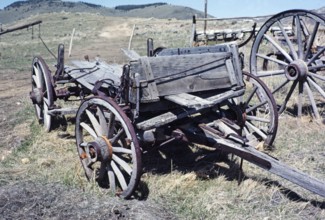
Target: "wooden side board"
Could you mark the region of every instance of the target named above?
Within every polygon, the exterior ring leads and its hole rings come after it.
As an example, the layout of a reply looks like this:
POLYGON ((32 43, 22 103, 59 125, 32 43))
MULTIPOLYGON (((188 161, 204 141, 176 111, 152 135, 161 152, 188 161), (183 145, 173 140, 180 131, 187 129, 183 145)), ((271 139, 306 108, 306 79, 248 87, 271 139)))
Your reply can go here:
MULTIPOLYGON (((238 84, 238 82, 234 76, 235 72, 231 57, 231 53, 227 52, 220 53, 196 54, 187 55, 148 57, 141 57, 140 59, 130 62, 130 79, 137 77, 140 82, 141 91, 140 92, 141 102, 149 102, 153 100, 152 93, 159 97, 183 93, 188 93, 218 89, 230 89, 238 84)), ((130 101, 136 102, 134 92, 131 92, 130 97, 130 101)))

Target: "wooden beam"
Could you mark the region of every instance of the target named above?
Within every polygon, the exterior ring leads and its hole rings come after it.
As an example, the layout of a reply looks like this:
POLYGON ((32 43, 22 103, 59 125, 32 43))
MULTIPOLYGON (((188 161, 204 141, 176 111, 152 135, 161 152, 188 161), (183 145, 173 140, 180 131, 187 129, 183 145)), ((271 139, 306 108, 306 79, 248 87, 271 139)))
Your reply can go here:
POLYGON ((25 25, 19 26, 15 28, 8 29, 4 31, 1 31, 0 34, 1 35, 5 34, 19 30, 33 26, 39 24, 43 23, 42 22, 40 19, 39 21, 33 22, 25 25))

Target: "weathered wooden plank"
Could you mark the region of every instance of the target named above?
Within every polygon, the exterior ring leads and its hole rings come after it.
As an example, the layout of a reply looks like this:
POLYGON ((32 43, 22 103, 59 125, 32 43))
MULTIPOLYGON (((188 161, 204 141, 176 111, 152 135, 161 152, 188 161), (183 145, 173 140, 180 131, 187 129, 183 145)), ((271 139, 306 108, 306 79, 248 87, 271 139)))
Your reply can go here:
MULTIPOLYGON (((69 76, 76 80, 79 83, 85 87, 89 89, 92 89, 94 85, 97 81, 105 80, 109 83, 113 83, 116 87, 120 85, 120 78, 122 74, 122 67, 121 65, 113 64, 110 65, 104 62, 99 62, 77 61, 73 61, 71 62, 75 65, 73 66, 66 66, 65 69, 69 76)), ((104 86, 105 88, 105 83, 104 86)))
POLYGON ((166 96, 164 98, 177 104, 190 108, 204 108, 211 107, 213 104, 213 102, 200 98, 200 97, 185 93, 183 93, 179 94, 166 96))
POLYGON ((204 105, 193 108, 184 109, 184 110, 180 112, 178 110, 177 114, 173 112, 168 112, 158 116, 149 119, 138 123, 136 126, 139 129, 144 130, 148 130, 153 128, 157 128, 170 123, 177 120, 185 118, 200 111, 209 107, 211 107, 215 104, 219 103, 230 98, 236 97, 242 94, 243 94, 244 89, 236 91, 230 91, 222 93, 207 99, 208 101, 213 103, 212 105, 208 106, 208 107, 204 105))
POLYGON ((215 147, 224 151, 225 152, 232 153, 260 167, 268 171, 302 187, 321 196, 325 197, 325 183, 298 170, 287 165, 280 161, 275 159, 272 157, 257 150, 251 146, 244 146, 235 143, 224 138, 220 137, 209 127, 202 125, 201 128, 205 133, 207 137, 212 138, 216 141, 215 147))
MULTIPOLYGON (((201 54, 187 55, 171 56, 151 57, 145 58, 148 59, 153 73, 155 83, 156 83, 159 96, 163 96, 184 93, 190 93, 200 91, 206 91, 216 89, 222 89, 226 88, 230 89, 235 86, 230 77, 228 70, 225 63, 227 59, 231 61, 230 57, 231 53, 220 53, 214 54, 201 54)), ((140 78, 142 93, 142 97, 146 100, 150 93, 145 91, 148 86, 148 82, 152 82, 152 80, 148 79, 144 73, 142 65, 144 61, 141 57, 138 61, 131 62, 130 70, 131 76, 140 73, 140 78)), ((131 94, 131 96, 135 96, 135 94, 131 94)))
POLYGON ((143 130, 147 130, 153 128, 157 128, 174 121, 177 120, 177 115, 171 112, 168 112, 150 119, 139 123, 135 126, 139 129, 143 130))
POLYGON ((84 77, 78 77, 79 74, 80 76, 79 72, 76 72, 76 73, 69 75, 73 78, 80 84, 84 87, 88 89, 88 90, 92 90, 94 87, 94 85, 89 83, 84 77))
MULTIPOLYGON (((239 87, 244 87, 242 72, 241 60, 239 56, 238 47, 236 43, 234 42, 229 42, 231 43, 227 43, 210 46, 201 47, 179 48, 168 48, 164 49, 155 56, 181 55, 196 54, 215 53, 226 52, 230 52, 232 55, 232 62, 231 64, 232 68, 228 68, 228 70, 234 69, 234 76, 231 76, 236 78, 237 83, 239 87)), ((228 67, 230 67, 229 64, 228 67)))
POLYGON ((213 96, 206 98, 206 100, 214 103, 215 104, 220 103, 228 99, 240 96, 244 94, 245 90, 246 89, 239 89, 241 90, 232 91, 232 90, 221 93, 222 94, 217 94, 213 96))
POLYGON ((159 56, 163 56, 182 55, 199 54, 210 53, 231 52, 230 45, 231 44, 220 44, 218 45, 209 46, 201 47, 196 47, 176 48, 167 48, 162 50, 155 55, 159 56))
POLYGON ((145 77, 148 81, 147 87, 148 91, 148 95, 146 96, 142 96, 142 100, 145 101, 159 101, 159 96, 156 84, 154 80, 154 76, 152 71, 150 63, 147 57, 143 57, 141 62, 143 71, 144 71, 145 77))

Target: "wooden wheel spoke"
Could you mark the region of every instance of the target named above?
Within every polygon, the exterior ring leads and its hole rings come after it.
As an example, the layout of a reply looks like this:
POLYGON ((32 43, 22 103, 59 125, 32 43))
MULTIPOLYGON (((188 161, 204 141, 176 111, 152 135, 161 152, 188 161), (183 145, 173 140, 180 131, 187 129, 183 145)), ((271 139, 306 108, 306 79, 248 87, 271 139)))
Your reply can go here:
POLYGON ((288 61, 292 62, 293 60, 289 54, 277 43, 269 36, 266 34, 264 34, 264 37, 279 51, 280 51, 281 54, 285 56, 288 61))
POLYGON ((49 105, 49 100, 48 99, 44 97, 43 99, 45 104, 44 106, 48 107, 49 105))
POLYGON ((111 112, 109 116, 108 129, 108 133, 107 137, 109 138, 112 138, 114 133, 115 121, 115 115, 112 113, 111 112))
POLYGON ((40 73, 37 67, 35 65, 33 66, 34 72, 36 77, 35 82, 38 88, 41 88, 42 86, 42 82, 40 77, 40 73))
POLYGON ((300 19, 300 24, 302 32, 303 33, 305 38, 309 38, 307 37, 310 36, 310 33, 304 20, 302 19, 300 19))
POLYGON ((129 164, 116 155, 114 154, 113 153, 112 159, 118 164, 130 175, 132 174, 132 167, 129 166, 129 164))
POLYGON ((97 177, 99 181, 103 181, 105 178, 107 174, 107 165, 108 167, 107 163, 104 162, 103 161, 100 165, 98 176, 99 177, 97 177))
POLYGON ((39 81, 39 80, 36 75, 32 75, 32 77, 33 81, 37 88, 41 88, 39 81))
POLYGON ((313 85, 321 95, 325 98, 325 93, 323 89, 315 82, 309 77, 307 77, 307 82, 308 80, 309 84, 313 85))
POLYGON ((261 137, 265 140, 266 138, 267 140, 267 135, 262 131, 251 123, 247 121, 245 123, 247 126, 249 128, 255 132, 261 137))
POLYGON ((273 71, 258 71, 257 74, 258 77, 267 77, 279 75, 283 75, 285 72, 285 70, 275 70, 273 71))
POLYGON ((256 56, 267 60, 272 61, 279 64, 287 66, 285 65, 287 65, 289 64, 281 60, 274 58, 271 57, 266 55, 260 54, 256 54, 256 56))
POLYGON ((132 150, 126 148, 118 147, 113 147, 113 152, 116 153, 131 154, 132 154, 132 150))
POLYGON ((273 90, 272 93, 273 94, 277 92, 287 84, 291 81, 287 79, 285 81, 281 83, 278 87, 273 90))
POLYGON ((324 53, 325 49, 325 47, 324 47, 319 51, 308 61, 307 66, 308 66, 312 63, 324 53))
POLYGON ((89 144, 85 142, 84 142, 79 145, 79 146, 83 148, 87 146, 89 144))
POLYGON ((91 169, 93 169, 93 167, 92 167, 95 162, 91 161, 90 159, 87 158, 83 160, 86 160, 86 166, 91 169))
MULTIPOLYGON (((284 29, 284 28, 281 22, 279 21, 277 22, 280 28, 282 33, 285 38, 286 41, 293 56, 294 60, 297 60, 298 59, 298 55, 293 46, 293 45, 290 40, 288 36, 288 35, 284 29)), ((286 65, 288 64, 283 64, 286 65)))
POLYGON ((320 118, 320 117, 316 104, 314 97, 310 88, 307 82, 305 82, 304 85, 304 87, 307 92, 308 96, 310 100, 310 102, 312 106, 313 111, 315 115, 315 116, 317 119, 320 118))
POLYGON ((116 186, 115 175, 113 171, 111 166, 109 165, 108 169, 107 173, 108 171, 108 176, 110 188, 112 191, 112 192, 116 192, 116 186))
POLYGON ((253 106, 252 106, 246 110, 246 114, 250 113, 251 112, 264 105, 268 103, 267 102, 265 99, 265 101, 260 103, 253 106))
POLYGON ((103 134, 101 127, 95 116, 87 109, 86 108, 86 113, 93 127, 94 128, 97 135, 98 136, 102 136, 103 134))
POLYGON ((41 115, 41 109, 39 105, 37 104, 33 105, 35 106, 36 112, 38 119, 40 119, 41 115))
POLYGON ((122 135, 123 133, 124 135, 124 129, 120 129, 116 135, 115 134, 111 140, 110 140, 112 145, 114 145, 117 141, 121 139, 122 135))
POLYGON ((308 43, 306 48, 304 60, 307 60, 309 53, 314 43, 316 36, 317 33, 319 28, 320 22, 316 22, 315 27, 314 25, 313 31, 310 37, 309 38, 308 43))
POLYGON ((258 86, 254 86, 254 88, 249 94, 247 97, 247 98, 244 103, 245 103, 245 108, 247 108, 247 106, 252 99, 258 88, 256 87, 258 86))
POLYGON ((303 59, 303 53, 302 36, 302 30, 300 21, 300 17, 297 15, 295 16, 296 32, 298 48, 298 55, 299 59, 303 59))
POLYGON ((302 113, 302 108, 303 94, 304 86, 303 88, 304 84, 301 82, 300 81, 298 87, 299 87, 298 102, 298 117, 301 117, 302 113))
POLYGON ((322 65, 309 66, 308 69, 310 71, 315 70, 318 71, 316 70, 320 70, 324 68, 325 68, 325 64, 320 64, 322 65))
POLYGON ((122 188, 122 190, 126 190, 127 188, 127 184, 125 179, 122 173, 117 166, 114 161, 111 161, 111 163, 112 169, 115 174, 117 177, 118 181, 120 184, 122 188))
POLYGON ((87 124, 83 122, 82 123, 81 121, 80 126, 86 130, 93 138, 97 138, 97 135, 95 131, 87 124))
POLYGON ((292 94, 297 84, 297 81, 293 81, 295 82, 292 84, 290 89, 286 97, 285 98, 285 99, 282 105, 281 106, 280 110, 278 111, 281 112, 284 110, 284 109, 292 94))
POLYGON ((244 133, 247 135, 251 135, 251 133, 245 126, 244 128, 244 133))
POLYGON ((308 72, 308 75, 311 77, 316 78, 320 80, 325 81, 325 76, 321 76, 321 75, 310 72, 308 72))
POLYGON ((254 116, 248 115, 246 115, 246 119, 250 121, 256 121, 266 123, 270 123, 270 120, 266 118, 262 118, 254 116))
POLYGON ((101 129, 102 134, 100 134, 104 136, 108 135, 108 128, 107 123, 103 112, 98 106, 97 109, 97 113, 99 118, 99 122, 101 129))

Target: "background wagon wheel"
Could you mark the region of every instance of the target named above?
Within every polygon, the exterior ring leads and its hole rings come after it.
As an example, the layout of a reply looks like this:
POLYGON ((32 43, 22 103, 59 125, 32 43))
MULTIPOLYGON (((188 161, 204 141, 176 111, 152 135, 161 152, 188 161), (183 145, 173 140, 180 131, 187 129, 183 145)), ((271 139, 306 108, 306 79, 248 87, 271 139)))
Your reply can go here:
POLYGON ((40 124, 42 124, 47 132, 51 131, 52 116, 48 114, 49 107, 53 106, 54 98, 54 92, 53 87, 51 81, 51 74, 49 69, 44 60, 40 57, 34 57, 32 64, 31 76, 32 80, 32 90, 30 94, 33 104, 35 108, 36 116, 40 124))
POLYGON ((243 136, 246 136, 252 146, 259 147, 261 143, 264 148, 269 149, 271 148, 276 136, 278 125, 278 114, 275 101, 270 91, 262 81, 257 77, 246 72, 243 72, 244 76, 245 85, 245 91, 244 95, 240 97, 235 99, 233 104, 230 104, 230 108, 237 112, 237 114, 243 114, 241 117, 244 124, 240 125, 243 127, 243 136))
POLYGON ((98 183, 102 187, 111 189, 113 193, 123 198, 127 198, 131 196, 138 184, 141 174, 141 152, 137 138, 133 127, 129 119, 120 107, 114 101, 109 98, 106 99, 94 97, 87 100, 82 103, 77 113, 75 130, 76 134, 77 149, 86 175, 89 180, 94 178, 98 183))
POLYGON ((263 80, 271 90, 279 107, 279 112, 283 112, 286 108, 292 108, 297 115, 301 116, 306 110, 311 109, 314 117, 319 118, 321 109, 324 105, 325 99, 325 58, 324 54, 325 48, 325 19, 321 16, 313 12, 302 10, 290 10, 278 14, 270 18, 261 28, 257 35, 252 47, 250 61, 251 73, 257 76, 263 80))

